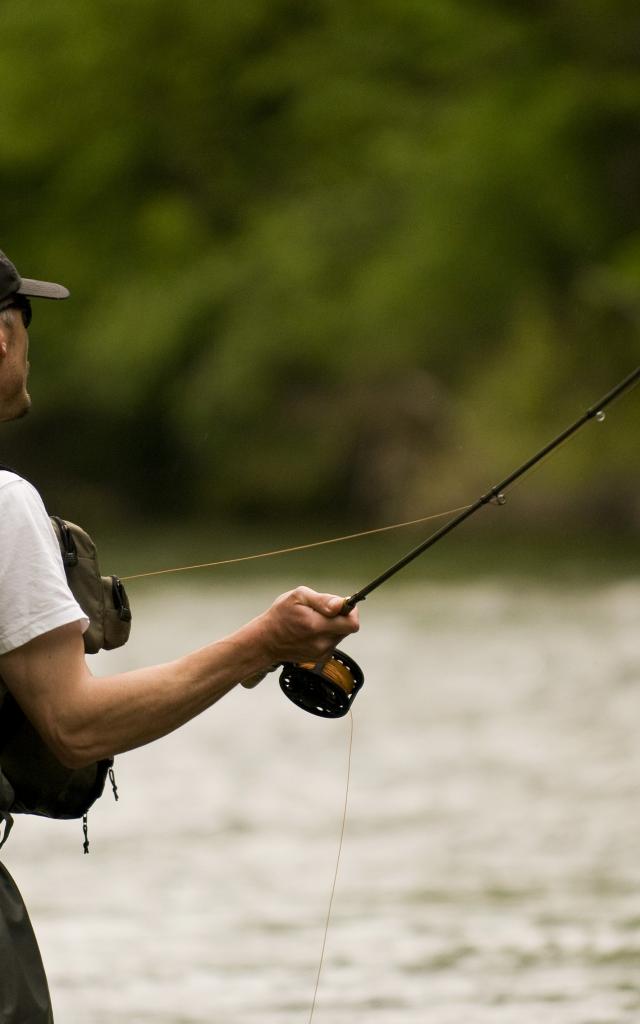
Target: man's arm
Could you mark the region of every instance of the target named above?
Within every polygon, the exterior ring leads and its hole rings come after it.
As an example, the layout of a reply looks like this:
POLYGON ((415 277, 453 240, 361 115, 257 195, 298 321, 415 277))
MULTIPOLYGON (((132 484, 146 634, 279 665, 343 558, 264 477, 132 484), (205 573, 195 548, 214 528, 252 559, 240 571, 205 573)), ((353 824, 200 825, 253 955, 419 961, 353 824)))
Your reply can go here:
POLYGON ((358 630, 357 612, 341 616, 342 599, 301 587, 279 597, 268 610, 227 637, 167 663, 100 678, 92 677, 85 660, 80 623, 72 623, 51 631, 0 657, 0 673, 10 691, 58 759, 72 769, 145 744, 169 733, 205 710, 242 680, 263 672, 280 661, 316 661, 326 657, 343 637, 358 630))

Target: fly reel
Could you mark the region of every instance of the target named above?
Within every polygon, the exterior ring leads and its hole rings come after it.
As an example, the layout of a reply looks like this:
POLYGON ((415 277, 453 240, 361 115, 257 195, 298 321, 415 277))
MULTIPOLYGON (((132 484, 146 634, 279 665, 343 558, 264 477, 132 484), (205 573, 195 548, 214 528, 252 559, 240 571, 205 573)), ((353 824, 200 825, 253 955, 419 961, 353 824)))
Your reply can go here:
POLYGON ((284 663, 279 685, 285 694, 294 704, 312 714, 327 718, 337 718, 345 716, 364 682, 363 672, 354 660, 339 649, 335 649, 330 659, 324 663, 284 663))

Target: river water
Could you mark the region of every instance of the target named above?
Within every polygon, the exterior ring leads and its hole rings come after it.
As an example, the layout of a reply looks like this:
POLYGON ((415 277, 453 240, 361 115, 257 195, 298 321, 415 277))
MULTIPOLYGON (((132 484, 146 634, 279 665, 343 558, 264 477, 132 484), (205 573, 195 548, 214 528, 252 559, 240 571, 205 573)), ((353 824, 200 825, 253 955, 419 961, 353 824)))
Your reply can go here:
MULTIPOLYGON (((314 1022, 330 1024, 638 1024, 640 1016, 640 582, 627 581, 586 590, 497 582, 390 587, 362 610, 363 630, 344 647, 364 666, 367 681, 354 706, 353 751, 346 831, 314 1022)), ((57 1024, 307 1024, 335 866, 346 781, 350 720, 330 722, 304 714, 282 697, 274 675, 254 691, 239 689, 177 734, 118 759, 119 803, 106 794, 90 814, 91 856, 83 857, 80 823, 18 820, 4 856, 28 902, 49 973, 57 1024)), ((195 589, 139 588, 133 638, 126 649, 93 659, 96 674, 170 658, 221 633, 262 609, 274 587, 238 585, 195 589)))

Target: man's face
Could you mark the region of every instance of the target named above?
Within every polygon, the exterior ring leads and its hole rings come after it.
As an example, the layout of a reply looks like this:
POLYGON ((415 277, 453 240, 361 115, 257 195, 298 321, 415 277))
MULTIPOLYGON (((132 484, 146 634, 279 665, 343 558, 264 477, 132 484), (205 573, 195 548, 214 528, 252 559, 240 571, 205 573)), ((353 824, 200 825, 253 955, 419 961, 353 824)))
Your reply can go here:
POLYGON ((27 389, 27 381, 29 370, 28 354, 29 338, 20 309, 11 309, 10 323, 0 322, 0 420, 5 421, 17 419, 27 414, 31 405, 31 399, 27 389))

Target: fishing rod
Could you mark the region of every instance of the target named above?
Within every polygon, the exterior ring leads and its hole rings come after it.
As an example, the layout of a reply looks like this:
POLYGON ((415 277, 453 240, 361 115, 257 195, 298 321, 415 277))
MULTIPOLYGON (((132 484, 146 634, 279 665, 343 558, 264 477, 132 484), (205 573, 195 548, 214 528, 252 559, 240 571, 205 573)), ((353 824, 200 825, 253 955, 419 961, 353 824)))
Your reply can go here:
MULTIPOLYGON (((492 487, 400 559, 351 596, 345 599, 341 614, 347 614, 378 588, 488 504, 505 505, 505 491, 531 469, 554 451, 591 420, 603 421, 605 417, 604 409, 640 381, 640 365, 591 407, 573 423, 501 481, 492 487)), ((304 710, 321 717, 336 718, 345 716, 364 682, 364 675, 357 663, 344 652, 336 648, 328 660, 316 663, 283 663, 279 684, 287 697, 304 710)))

